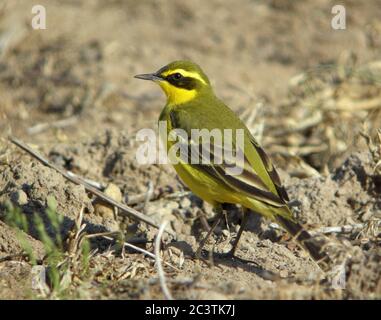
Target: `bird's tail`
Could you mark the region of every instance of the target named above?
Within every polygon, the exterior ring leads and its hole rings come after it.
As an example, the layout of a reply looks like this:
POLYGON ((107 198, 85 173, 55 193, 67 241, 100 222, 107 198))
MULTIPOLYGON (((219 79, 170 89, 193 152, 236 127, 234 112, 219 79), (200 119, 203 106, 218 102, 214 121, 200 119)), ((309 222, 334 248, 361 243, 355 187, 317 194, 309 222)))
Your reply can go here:
POLYGON ((292 212, 288 205, 277 207, 266 205, 257 201, 251 201, 251 209, 255 212, 260 212, 261 214, 274 220, 290 234, 304 250, 308 252, 310 256, 319 266, 322 270, 327 271, 330 269, 332 262, 331 256, 327 252, 330 246, 327 239, 322 236, 312 236, 304 227, 294 220, 292 212))
POLYGON ((308 251, 311 257, 323 270, 327 269, 329 264, 330 258, 324 248, 326 244, 325 240, 320 238, 314 237, 305 229, 298 223, 286 218, 286 217, 277 214, 276 218, 277 222, 291 234, 304 249, 308 251))

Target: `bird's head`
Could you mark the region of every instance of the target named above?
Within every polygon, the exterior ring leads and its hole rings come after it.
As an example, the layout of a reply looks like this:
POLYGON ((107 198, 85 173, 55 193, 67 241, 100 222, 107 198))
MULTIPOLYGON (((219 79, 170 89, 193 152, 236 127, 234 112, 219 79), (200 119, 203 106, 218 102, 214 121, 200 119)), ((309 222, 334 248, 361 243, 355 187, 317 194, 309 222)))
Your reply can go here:
POLYGON ((211 91, 210 81, 206 75, 198 65, 189 61, 175 61, 158 70, 157 72, 153 73, 136 75, 135 78, 146 80, 151 80, 159 84, 167 96, 168 104, 175 105, 183 104, 192 100, 201 93, 203 93, 211 91))

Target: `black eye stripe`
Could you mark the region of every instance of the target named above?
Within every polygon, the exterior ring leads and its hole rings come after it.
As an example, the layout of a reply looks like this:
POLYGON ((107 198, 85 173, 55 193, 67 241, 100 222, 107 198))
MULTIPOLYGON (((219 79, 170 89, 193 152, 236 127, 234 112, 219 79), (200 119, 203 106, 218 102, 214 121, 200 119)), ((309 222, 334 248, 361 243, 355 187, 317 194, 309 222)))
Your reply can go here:
POLYGON ((166 80, 173 85, 179 88, 182 88, 190 90, 195 88, 197 85, 197 80, 191 77, 187 77, 181 76, 180 79, 174 79, 173 74, 166 77, 166 80))
POLYGON ((167 79, 172 80, 178 81, 179 80, 183 78, 185 78, 179 73, 174 73, 169 75, 168 74, 167 79))

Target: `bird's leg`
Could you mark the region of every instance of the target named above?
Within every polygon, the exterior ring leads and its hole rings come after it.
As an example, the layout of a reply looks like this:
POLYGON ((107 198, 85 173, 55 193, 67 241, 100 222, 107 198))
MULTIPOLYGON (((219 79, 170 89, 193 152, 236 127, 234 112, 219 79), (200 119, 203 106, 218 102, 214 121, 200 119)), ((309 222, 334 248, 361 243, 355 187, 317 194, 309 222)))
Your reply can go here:
POLYGON ((200 258, 201 254, 201 252, 205 244, 209 237, 220 222, 223 216, 224 211, 222 207, 223 206, 217 206, 215 209, 217 213, 216 219, 213 224, 209 230, 207 234, 200 243, 200 244, 196 252, 196 258, 200 258))
POLYGON ((242 210, 243 215, 240 227, 235 240, 233 244, 232 248, 228 253, 229 256, 234 256, 237 247, 241 236, 246 224, 247 224, 248 218, 248 209, 244 208, 242 210))
POLYGON ((210 227, 206 218, 204 215, 201 215, 200 217, 200 221, 202 225, 205 230, 205 231, 209 231, 210 229, 210 227))

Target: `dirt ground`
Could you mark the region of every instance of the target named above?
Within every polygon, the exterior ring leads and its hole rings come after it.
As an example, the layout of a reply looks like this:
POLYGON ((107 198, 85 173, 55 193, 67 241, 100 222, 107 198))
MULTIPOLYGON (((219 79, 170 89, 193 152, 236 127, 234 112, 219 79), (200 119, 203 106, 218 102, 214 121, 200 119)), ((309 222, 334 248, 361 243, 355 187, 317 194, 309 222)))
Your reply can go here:
MULTIPOLYGON (((64 239, 71 239, 78 216, 83 208, 86 234, 121 231, 126 239, 153 253, 157 230, 105 207, 83 188, 68 181, 59 173, 42 165, 7 140, 10 134, 27 143, 57 166, 98 183, 102 189, 112 183, 120 201, 147 215, 157 223, 167 220, 176 237, 164 234, 162 259, 176 267, 165 266, 164 270, 170 293, 177 299, 381 299, 381 134, 376 131, 381 128, 381 7, 378 0, 361 1, 341 1, 346 9, 346 30, 331 29, 331 9, 336 1, 288 0, 255 1, 241 0, 232 3, 220 0, 204 1, 145 1, 115 0, 39 1, 47 10, 47 30, 33 30, 30 24, 33 1, 2 0, 0 7, 0 299, 52 298, 109 299, 164 299, 156 267, 152 259, 135 251, 121 252, 117 241, 91 237, 91 252, 86 276, 77 274, 74 263, 60 280, 65 289, 61 293, 32 289, 32 260, 25 258, 20 232, 6 221, 9 202, 31 221, 35 212, 45 218, 49 198, 55 198, 58 213, 62 218, 60 229, 64 239), (222 255, 228 251, 239 227, 241 216, 238 208, 232 208, 206 246, 207 262, 195 259, 194 253, 202 236, 206 234, 201 216, 213 223, 213 209, 189 192, 169 165, 139 165, 135 158, 138 145, 134 135, 141 128, 154 128, 166 98, 155 85, 133 79, 134 74, 153 72, 172 60, 189 59, 200 64, 209 76, 217 94, 238 113, 275 162, 290 196, 295 215, 312 232, 325 234, 340 254, 344 285, 337 287, 335 274, 328 276, 277 226, 253 213, 243 234, 235 259, 222 255), (336 227, 332 233, 327 227, 336 227)), ((30 227, 29 234, 24 236, 39 264, 45 264, 46 248, 36 229, 30 227)), ((47 234, 52 235, 56 230, 46 223, 47 234)))

